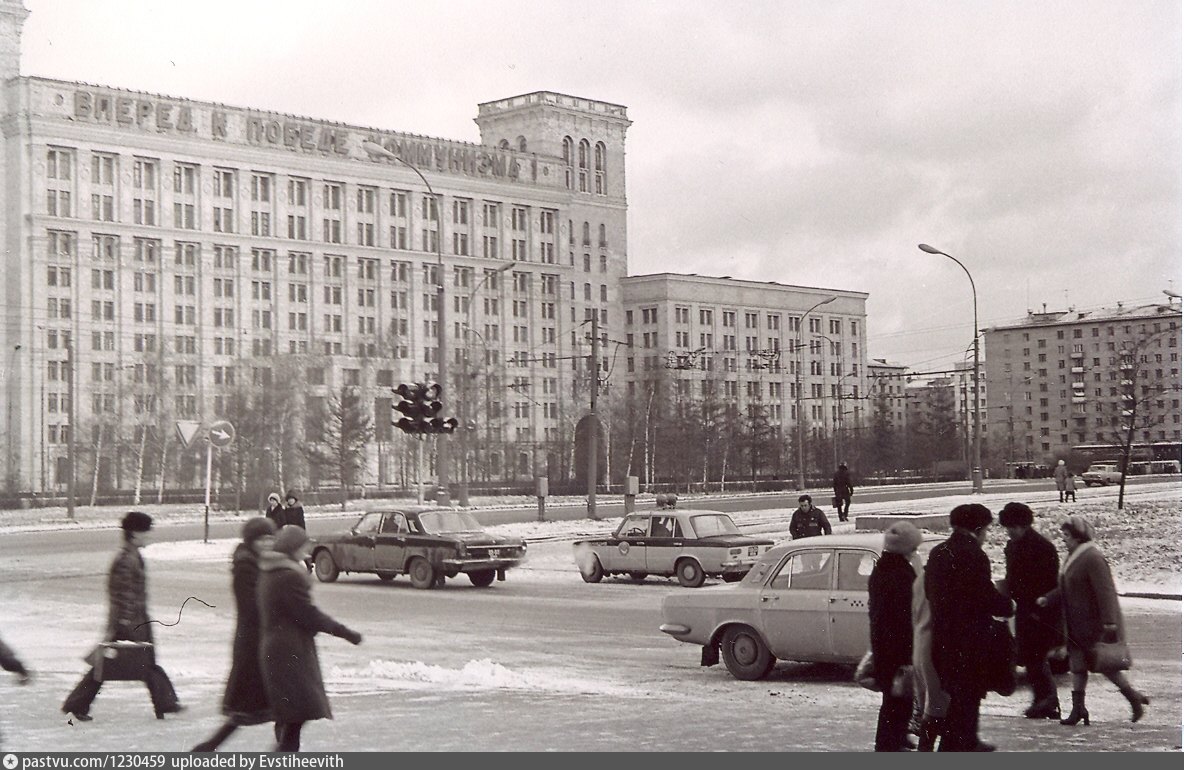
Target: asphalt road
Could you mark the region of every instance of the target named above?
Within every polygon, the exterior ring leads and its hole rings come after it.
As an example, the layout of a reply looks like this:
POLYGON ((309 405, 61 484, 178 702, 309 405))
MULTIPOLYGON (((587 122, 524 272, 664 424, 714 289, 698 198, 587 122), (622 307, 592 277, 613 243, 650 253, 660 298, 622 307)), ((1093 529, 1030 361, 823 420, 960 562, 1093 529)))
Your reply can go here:
MULTIPOLYGON (((785 662, 763 682, 738 682, 721 667, 700 668, 698 650, 658 633, 660 598, 683 590, 673 580, 610 581, 588 586, 564 560, 568 542, 532 545, 540 557, 488 589, 473 588, 462 577, 432 592, 413 589, 404 577, 387 585, 365 575, 314 586, 314 599, 323 610, 366 635, 359 648, 330 637, 318 641, 336 719, 311 724, 305 731, 305 748, 324 750, 574 750, 578 751, 865 750, 871 747, 879 696, 852 685, 848 669, 785 662)), ((218 704, 227 665, 234 614, 224 553, 190 562, 158 557, 149 561, 149 590, 161 660, 190 711, 159 723, 153 719, 145 691, 135 683, 113 683, 98 697, 94 722, 72 726, 55 710, 84 668, 78 659, 97 639, 106 614, 105 571, 112 552, 111 531, 54 534, 55 552, 35 555, 6 548, 0 566, 0 609, 6 639, 38 674, 32 688, 8 688, 0 708, 6 750, 184 750, 219 723, 218 704)), ((1026 693, 1007 699, 991 696, 984 707, 983 737, 1015 751, 1169 750, 1180 747, 1180 603, 1141 601, 1124 603, 1136 666, 1131 679, 1151 696, 1152 708, 1142 723, 1131 726, 1126 703, 1098 676, 1089 690, 1093 727, 1072 728, 1020 718, 1026 693)), ((262 750, 270 746, 269 729, 253 728, 236 735, 227 749, 262 750)), ((160 528, 156 539, 168 539, 177 528, 160 528)), ((1068 700, 1068 682, 1060 682, 1061 693, 1068 700)))

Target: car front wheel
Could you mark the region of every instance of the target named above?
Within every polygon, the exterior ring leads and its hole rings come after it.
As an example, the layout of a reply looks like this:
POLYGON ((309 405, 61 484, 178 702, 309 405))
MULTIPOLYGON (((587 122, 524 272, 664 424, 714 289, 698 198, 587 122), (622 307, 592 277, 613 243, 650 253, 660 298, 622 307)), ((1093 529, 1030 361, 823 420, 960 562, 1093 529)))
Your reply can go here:
POLYGON ((598 557, 593 554, 589 559, 586 570, 582 565, 580 570, 583 580, 588 583, 598 583, 604 578, 604 571, 601 563, 598 557))
POLYGON ((496 570, 488 569, 490 570, 481 570, 468 573, 469 580, 474 586, 483 588, 492 585, 496 575, 496 570))
POLYGON ((412 585, 418 589, 431 589, 436 583, 436 571, 428 561, 421 557, 415 557, 409 566, 408 572, 412 585))
POLYGON ((764 678, 775 664, 776 660, 764 642, 754 630, 745 626, 732 626, 725 632, 721 641, 721 650, 725 665, 731 674, 737 679, 751 681, 764 678))
POLYGON ((679 561, 676 566, 676 572, 679 583, 685 587, 693 588, 701 586, 705 579, 705 575, 700 565, 695 560, 687 558, 679 561))
POLYGON ((319 581, 326 583, 334 582, 339 577, 339 570, 331 554, 328 550, 321 550, 316 555, 314 561, 314 571, 319 581))

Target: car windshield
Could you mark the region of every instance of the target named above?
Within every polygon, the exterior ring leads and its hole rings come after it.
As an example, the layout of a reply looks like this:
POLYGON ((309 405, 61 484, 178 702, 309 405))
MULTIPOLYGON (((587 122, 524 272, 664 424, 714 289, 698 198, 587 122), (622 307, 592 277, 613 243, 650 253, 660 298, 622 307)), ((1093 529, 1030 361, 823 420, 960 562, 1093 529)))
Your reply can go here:
POLYGON ((690 520, 696 536, 700 538, 729 534, 740 534, 740 531, 730 517, 725 514, 693 515, 690 520))
POLYGON ((451 533, 481 531, 482 527, 472 514, 465 512, 440 511, 420 514, 419 519, 424 531, 430 533, 451 533))

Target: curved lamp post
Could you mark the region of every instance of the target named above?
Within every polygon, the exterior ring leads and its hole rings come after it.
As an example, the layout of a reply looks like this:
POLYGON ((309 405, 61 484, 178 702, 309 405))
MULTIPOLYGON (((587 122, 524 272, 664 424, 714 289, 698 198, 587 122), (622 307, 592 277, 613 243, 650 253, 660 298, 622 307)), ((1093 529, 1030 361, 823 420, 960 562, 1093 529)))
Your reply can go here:
POLYGON ((972 291, 974 334, 974 361, 973 365, 974 415, 973 463, 972 472, 972 489, 975 494, 983 493, 983 483, 981 461, 981 443, 982 437, 981 414, 979 403, 980 370, 981 366, 979 332, 977 316, 977 294, 974 281, 969 271, 961 261, 954 257, 929 245, 923 243, 918 245, 919 249, 927 253, 944 256, 958 264, 963 270, 969 279, 972 291))
POLYGON ((803 344, 802 329, 809 314, 819 307, 837 300, 838 296, 832 296, 818 302, 803 313, 798 323, 796 344, 797 350, 797 369, 795 377, 796 403, 797 418, 796 422, 797 432, 798 478, 797 480, 799 491, 804 490, 806 485, 804 445, 805 441, 804 428, 804 417, 802 399, 802 382, 803 344))
MULTIPOLYGON (((458 484, 458 503, 463 507, 469 506, 469 411, 470 389, 469 351, 470 347, 467 335, 470 332, 481 336, 473 327, 473 304, 477 294, 495 276, 500 275, 513 268, 516 263, 509 262, 493 270, 487 270, 481 280, 467 296, 466 309, 466 336, 465 340, 459 405, 461 414, 460 427, 460 474, 458 484)), ((490 419, 487 412, 486 419, 490 419)))
MULTIPOLYGON (((433 203, 437 220, 436 249, 438 271, 437 278, 437 356, 438 370, 437 377, 441 388, 447 388, 447 337, 446 326, 445 281, 442 257, 443 219, 442 201, 435 193, 427 179, 418 168, 375 142, 363 141, 361 145, 363 150, 373 156, 377 156, 398 162, 413 171, 423 182, 433 203)), ((440 433, 437 445, 437 481, 436 504, 442 506, 450 505, 448 486, 449 466, 448 459, 448 442, 443 440, 444 436, 440 433)))

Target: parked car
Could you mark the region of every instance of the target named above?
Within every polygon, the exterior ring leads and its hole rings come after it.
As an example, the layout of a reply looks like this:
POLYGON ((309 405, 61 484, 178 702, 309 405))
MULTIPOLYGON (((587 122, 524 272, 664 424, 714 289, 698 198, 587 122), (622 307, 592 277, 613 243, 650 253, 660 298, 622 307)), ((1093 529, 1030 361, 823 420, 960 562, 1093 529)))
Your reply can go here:
POLYGON ((1120 482, 1121 478, 1121 473, 1117 464, 1106 464, 1094 463, 1089 466, 1086 471, 1081 474, 1081 479, 1086 486, 1105 486, 1109 484, 1116 484, 1120 482))
POLYGON ((386 582, 405 572, 416 588, 429 589, 463 572, 476 587, 488 587, 495 579, 504 580, 506 570, 519 564, 525 556, 527 545, 521 538, 492 535, 486 532, 471 513, 446 509, 407 509, 366 512, 347 532, 315 538, 311 558, 317 578, 323 582, 334 582, 341 573, 372 573, 386 582))
MULTIPOLYGON (((870 646, 867 584, 881 551, 883 538, 881 533, 858 533, 804 538, 768 550, 739 584, 714 587, 699 592, 670 594, 663 599, 661 631, 683 642, 702 646, 701 665, 714 666, 722 658, 730 674, 741 680, 757 680, 767 676, 778 660, 856 664, 870 646)), ((923 555, 944 539, 938 535, 925 535, 920 549, 923 555)))
POLYGON ((714 510, 663 510, 627 514, 611 537, 577 541, 574 545, 575 560, 585 581, 594 584, 607 575, 625 574, 636 580, 644 580, 648 575, 676 576, 683 587, 699 587, 707 576, 719 577, 728 582, 740 581, 763 553, 774 545, 774 540, 743 535, 728 514, 714 510))

